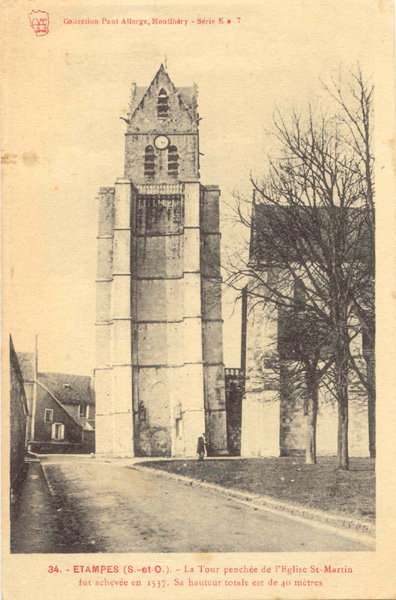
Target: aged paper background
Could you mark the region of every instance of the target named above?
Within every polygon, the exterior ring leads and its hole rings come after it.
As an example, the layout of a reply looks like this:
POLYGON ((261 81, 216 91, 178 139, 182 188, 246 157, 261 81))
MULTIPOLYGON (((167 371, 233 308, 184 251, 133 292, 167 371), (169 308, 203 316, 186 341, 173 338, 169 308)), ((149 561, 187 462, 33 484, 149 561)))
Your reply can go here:
MULTIPOLYGON (((319 81, 359 62, 364 72, 373 73, 376 87, 376 162, 378 267, 377 276, 377 429, 377 548, 375 552, 335 554, 129 555, 9 555, 8 454, 8 357, 3 355, 2 450, 2 588, 4 600, 68 598, 254 598, 394 598, 396 594, 395 557, 396 522, 395 349, 395 172, 393 3, 389 0, 292 0, 236 3, 232 1, 215 3, 186 1, 130 3, 102 1, 5 0, 3 7, 2 115, 3 195, 3 339, 11 332, 18 351, 32 351, 35 333, 39 334, 41 369, 89 373, 93 368, 95 280, 96 192, 101 185, 110 185, 122 174, 124 123, 118 119, 127 112, 131 81, 147 86, 166 56, 170 75, 177 85, 190 85, 194 80, 199 86, 200 137, 202 153, 201 181, 219 184, 224 197, 248 185, 249 170, 259 170, 265 130, 270 121, 274 104, 285 105, 319 95, 319 81), (75 564, 134 564, 140 563, 176 568, 196 564, 241 566, 333 564, 352 566, 353 574, 333 575, 321 589, 195 589, 185 588, 84 589, 77 587, 77 576, 64 572, 75 564), (64 24, 65 19, 123 18, 230 19, 232 24, 137 26, 64 24), (32 9, 50 12, 49 35, 36 37, 28 21, 32 9), (63 574, 48 575, 48 565, 58 564, 63 574)), ((226 301, 224 343, 226 364, 238 363, 239 325, 226 301)))

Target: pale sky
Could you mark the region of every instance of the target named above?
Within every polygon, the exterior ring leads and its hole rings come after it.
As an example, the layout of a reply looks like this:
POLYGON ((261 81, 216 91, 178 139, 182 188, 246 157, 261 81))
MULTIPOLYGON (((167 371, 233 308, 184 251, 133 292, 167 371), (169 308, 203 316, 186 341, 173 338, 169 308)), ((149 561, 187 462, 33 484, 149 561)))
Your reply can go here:
MULTIPOLYGON (((294 103, 301 106, 323 92, 318 78, 327 79, 338 71, 340 63, 346 71, 358 61, 365 72, 373 72, 372 58, 377 42, 373 34, 374 2, 354 0, 336 2, 287 0, 272 2, 218 5, 181 3, 126 6, 104 3, 98 10, 91 1, 74 5, 50 0, 39 7, 50 12, 50 34, 37 39, 28 23, 28 14, 36 3, 24 0, 2 9, 8 33, 5 40, 3 153, 10 155, 4 165, 3 202, 3 273, 5 328, 12 333, 17 351, 33 351, 35 333, 39 340, 39 370, 91 374, 95 357, 94 331, 97 216, 96 194, 100 186, 111 186, 123 173, 124 135, 126 124, 118 118, 127 112, 132 80, 140 86, 149 85, 166 54, 169 74, 176 87, 198 83, 200 117, 201 183, 221 185, 223 203, 229 201, 233 190, 247 190, 250 170, 259 175, 269 143, 265 131, 270 126, 274 103, 284 108, 294 103), (231 18, 232 24, 173 26, 63 25, 63 18, 120 18, 231 18)), ((232 298, 226 295, 223 307, 224 327, 224 354, 226 366, 239 366, 240 326, 238 315, 231 318, 232 298)), ((223 227, 223 253, 234 244, 234 233, 226 223, 223 227)))

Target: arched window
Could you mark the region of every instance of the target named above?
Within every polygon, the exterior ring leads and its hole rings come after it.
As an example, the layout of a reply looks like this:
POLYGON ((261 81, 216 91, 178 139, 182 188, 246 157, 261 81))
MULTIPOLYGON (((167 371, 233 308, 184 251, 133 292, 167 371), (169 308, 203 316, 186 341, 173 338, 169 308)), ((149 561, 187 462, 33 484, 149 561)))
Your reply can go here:
POLYGON ((144 172, 145 176, 154 176, 155 174, 155 157, 154 150, 153 146, 149 145, 145 148, 144 167, 144 172))
POLYGON ((169 109, 168 102, 168 96, 165 90, 161 89, 158 95, 157 106, 157 116, 160 118, 167 118, 168 116, 169 109))
POLYGON ((303 281, 299 279, 297 279, 294 283, 293 295, 294 297, 294 304, 295 308, 300 310, 303 308, 306 301, 306 290, 303 281))
POLYGON ((173 145, 169 147, 168 152, 168 176, 176 178, 178 177, 178 173, 179 159, 178 151, 176 146, 173 145))

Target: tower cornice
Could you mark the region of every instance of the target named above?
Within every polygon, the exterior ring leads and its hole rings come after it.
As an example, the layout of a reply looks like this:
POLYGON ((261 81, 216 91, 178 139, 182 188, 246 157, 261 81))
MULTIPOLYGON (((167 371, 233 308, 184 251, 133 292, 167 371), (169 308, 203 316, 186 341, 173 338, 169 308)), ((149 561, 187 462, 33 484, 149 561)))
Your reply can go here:
POLYGON ((159 135, 180 136, 193 135, 198 136, 199 134, 198 130, 193 132, 189 131, 183 132, 174 132, 168 131, 164 128, 159 129, 146 132, 140 132, 142 131, 137 132, 129 131, 124 134, 127 136, 133 135, 144 136, 159 135))

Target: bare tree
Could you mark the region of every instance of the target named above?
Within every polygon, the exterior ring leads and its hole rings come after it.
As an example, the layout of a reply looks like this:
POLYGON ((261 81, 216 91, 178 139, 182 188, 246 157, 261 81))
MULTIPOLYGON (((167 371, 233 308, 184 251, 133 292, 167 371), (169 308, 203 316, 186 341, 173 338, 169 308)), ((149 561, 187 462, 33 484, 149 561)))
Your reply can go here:
MULTIPOLYGON (((370 217, 368 213, 372 206, 364 179, 367 174, 342 115, 315 111, 310 106, 305 117, 293 112, 288 119, 277 110, 274 119, 274 133, 281 150, 281 156, 269 160, 268 172, 263 181, 252 180, 256 199, 250 219, 243 210, 243 199, 238 197, 237 210, 239 220, 251 229, 250 257, 242 269, 231 260, 228 282, 235 287, 246 275, 250 280, 249 292, 253 301, 273 302, 280 309, 289 307, 292 300, 291 288, 300 281, 304 288, 304 317, 294 337, 301 340, 308 326, 311 334, 318 337, 318 353, 312 352, 294 353, 307 376, 306 385, 312 388, 311 403, 315 407, 314 399, 323 366, 332 364, 333 384, 338 406, 338 447, 339 469, 349 469, 348 440, 348 390, 349 374, 355 363, 351 352, 351 341, 362 332, 365 326, 359 311, 364 311, 372 282, 370 217)), ((311 410, 312 431, 316 420, 315 410, 311 410)))
POLYGON ((338 108, 337 118, 344 132, 344 139, 350 146, 356 157, 356 168, 360 174, 363 201, 365 206, 366 230, 366 259, 361 265, 361 276, 365 283, 359 289, 354 301, 356 314, 361 324, 363 332, 363 350, 362 355, 366 366, 362 369, 362 362, 351 356, 351 364, 358 378, 367 391, 368 401, 369 429, 369 440, 370 456, 374 459, 376 452, 375 416, 376 395, 375 386, 375 270, 375 193, 374 170, 373 132, 374 116, 374 86, 370 79, 365 79, 358 65, 355 71, 351 73, 347 83, 344 82, 340 72, 338 79, 332 79, 330 84, 323 84, 328 94, 335 102, 338 108))
POLYGON ((328 337, 316 315, 305 310, 303 301, 299 302, 295 300, 294 306, 290 310, 278 309, 278 341, 279 373, 281 381, 281 390, 282 401, 293 407, 293 397, 298 396, 303 402, 303 410, 306 421, 305 444, 305 464, 317 464, 316 439, 317 419, 319 404, 319 389, 321 381, 331 366, 332 358, 325 359, 328 337))

